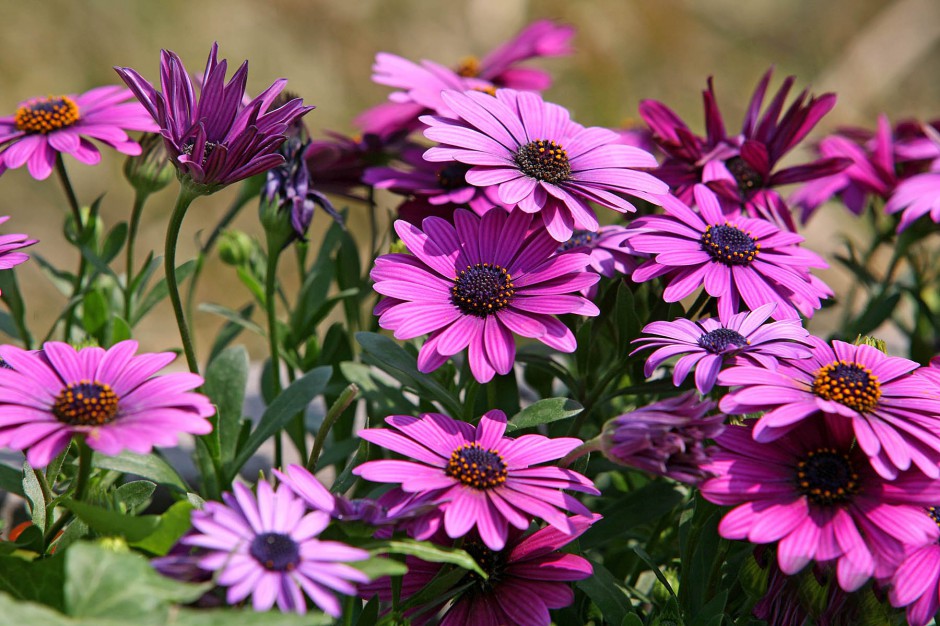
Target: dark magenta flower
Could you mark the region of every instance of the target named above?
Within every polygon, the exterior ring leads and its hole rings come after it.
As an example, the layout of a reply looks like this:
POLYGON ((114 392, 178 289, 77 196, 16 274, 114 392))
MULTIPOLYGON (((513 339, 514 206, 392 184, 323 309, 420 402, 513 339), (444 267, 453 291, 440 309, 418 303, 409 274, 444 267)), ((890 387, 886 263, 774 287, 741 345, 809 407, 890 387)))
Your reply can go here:
POLYGON ((707 415, 715 406, 715 402, 699 400, 692 391, 682 395, 655 402, 610 420, 605 424, 601 438, 602 452, 611 461, 683 482, 697 484, 709 475, 703 469, 713 448, 705 446, 705 439, 713 439, 724 430, 724 414, 707 415))
MULTIPOLYGON (((490 550, 474 532, 461 545, 480 565, 489 577, 485 580, 470 571, 450 589, 445 590, 421 608, 426 610, 408 612, 409 624, 422 626, 439 617, 439 626, 548 626, 552 621, 548 610, 564 608, 574 602, 574 594, 568 583, 589 578, 594 573, 590 562, 576 554, 561 552, 562 548, 588 530, 602 516, 593 513, 590 517, 576 517, 571 519, 573 534, 563 533, 552 527, 546 527, 524 536, 522 530, 510 529, 506 545, 500 550, 490 550)), ((409 556, 404 560, 408 570, 401 582, 401 600, 406 600, 421 590, 436 577, 442 568, 441 564, 428 562, 409 556)), ((360 587, 363 597, 377 595, 382 603, 392 602, 393 590, 390 578, 385 577, 360 587)), ((435 537, 435 543, 447 546, 451 544, 443 534, 435 537)))
POLYGON ((678 302, 701 287, 718 301, 719 314, 728 319, 738 311, 742 301, 751 310, 775 302, 774 319, 798 319, 800 314, 810 317, 821 305, 820 299, 832 296, 831 289, 808 272, 810 268, 829 267, 817 254, 797 247, 804 240, 801 236, 779 228, 768 220, 743 217, 729 219, 723 214, 716 195, 703 185, 695 185, 694 196, 699 212, 694 211, 672 196, 664 204, 665 215, 642 216, 631 221, 628 241, 635 251, 653 256, 633 272, 633 281, 643 282, 662 275, 668 283, 663 295, 667 302, 678 302))
POLYGON ((181 178, 188 179, 204 193, 210 193, 224 186, 265 171, 284 162, 284 157, 277 152, 290 126, 314 107, 304 106, 300 98, 293 99, 276 109, 269 110, 287 82, 281 78, 249 102, 244 102, 248 65, 246 60, 225 85, 226 60, 218 61, 218 44, 213 44, 208 59, 198 100, 191 78, 179 57, 171 51, 161 50, 161 92, 132 68, 114 67, 117 72, 157 123, 165 141, 170 158, 176 166, 181 178))
POLYGON ((648 377, 667 360, 681 355, 673 369, 673 383, 679 387, 691 370, 695 369, 695 383, 699 393, 708 394, 713 387, 722 368, 729 365, 740 364, 761 365, 768 368, 776 368, 778 358, 790 359, 810 357, 808 333, 797 320, 785 320, 765 324, 777 305, 769 302, 751 312, 746 311, 729 316, 721 314, 718 319, 710 318, 693 321, 679 317, 671 322, 659 321, 648 324, 642 331, 646 336, 632 341, 641 344, 631 355, 645 349, 654 348, 644 367, 644 375, 648 377))
MULTIPOLYGON (((25 253, 18 251, 35 244, 38 240, 29 238, 27 234, 13 233, 15 234, 0 235, 0 270, 10 269, 28 260, 29 256, 25 253)), ((9 220, 9 216, 0 216, 0 225, 9 220)))
POLYGON ((404 132, 387 135, 367 133, 360 137, 348 137, 338 133, 326 132, 328 138, 312 140, 307 147, 304 154, 312 182, 320 191, 342 195, 361 201, 368 199, 362 191, 364 186, 363 177, 368 168, 386 165, 404 151, 414 146, 406 141, 404 132))
POLYGON ((874 575, 880 579, 890 576, 902 558, 905 545, 923 545, 938 538, 938 527, 919 509, 940 498, 940 483, 917 472, 903 472, 890 482, 873 471, 864 453, 854 442, 851 426, 828 417, 804 422, 769 445, 753 440, 751 425, 729 427, 714 441, 720 448, 704 468, 715 475, 700 486, 703 497, 716 504, 736 507, 722 517, 718 530, 722 537, 760 544, 777 542, 777 558, 782 571, 791 576, 811 562, 836 564, 837 581, 845 591, 854 591, 874 575))
POLYGON ((213 429, 207 418, 215 414, 215 408, 204 395, 190 392, 204 383, 202 377, 186 372, 153 376, 176 358, 174 353, 137 354, 137 341, 122 341, 108 349, 89 347, 78 350, 65 343, 46 342, 41 352, 29 352, 13 346, 0 346, 0 356, 12 369, 0 368, 0 447, 26 451, 27 460, 34 467, 44 467, 67 446, 73 436, 81 437, 93 449, 105 455, 116 455, 125 449, 141 454, 149 453, 153 446, 176 446, 180 433, 207 434, 213 429))
POLYGON ((395 415, 385 418, 391 429, 365 429, 358 432, 361 438, 415 460, 379 460, 367 462, 355 468, 353 473, 373 482, 400 484, 403 491, 410 494, 434 494, 433 499, 443 517, 443 525, 448 537, 459 538, 476 528, 485 545, 492 550, 502 550, 506 543, 509 525, 525 530, 533 517, 544 520, 564 533, 576 533, 576 527, 566 515, 566 511, 589 517, 591 513, 575 498, 565 493, 564 489, 599 495, 590 479, 569 469, 540 464, 561 458, 583 443, 577 438, 550 438, 540 435, 525 435, 516 439, 505 437, 506 417, 502 411, 492 410, 482 416, 477 427, 441 414, 428 413, 418 417, 395 415))
POLYGON ((599 312, 596 306, 576 292, 596 283, 600 277, 585 270, 589 256, 576 250, 555 255, 557 243, 543 228, 531 232, 532 215, 515 210, 510 213, 496 207, 481 217, 461 208, 454 213, 454 226, 438 216, 424 219, 423 230, 399 219, 394 228, 411 254, 390 254, 379 257, 371 273, 375 290, 388 297, 375 308, 382 328, 394 330, 396 339, 408 339, 431 333, 418 354, 418 368, 423 372, 433 371, 449 358, 467 348, 472 375, 480 382, 489 382, 496 373, 508 374, 515 361, 514 333, 539 340, 558 351, 571 352, 577 347, 573 334, 555 315, 567 313, 594 316, 599 312))
POLYGON ((660 205, 668 189, 665 183, 638 168, 651 168, 657 165, 654 157, 641 149, 621 143, 619 136, 611 130, 597 127, 586 128, 570 120, 569 112, 561 106, 545 102, 536 93, 497 89, 495 98, 485 93, 445 91, 441 97, 459 119, 427 115, 421 118, 429 127, 423 132, 427 138, 441 143, 425 152, 425 159, 435 162, 459 162, 472 166, 465 176, 468 183, 480 187, 497 187, 500 202, 528 213, 539 213, 548 232, 559 242, 567 241, 576 229, 597 231, 599 224, 589 201, 620 212, 634 212, 636 208, 622 196, 631 195, 660 205))
POLYGON ((127 100, 133 97, 131 92, 116 85, 96 88, 81 94, 41 97, 22 102, 13 116, 0 117, 0 145, 8 144, 0 154, 0 175, 8 168, 15 169, 25 164, 32 178, 43 180, 51 174, 58 153, 69 154, 84 164, 95 165, 101 160, 100 152, 91 140, 97 140, 124 154, 137 155, 141 153, 141 146, 127 135, 127 130, 155 132, 159 129, 139 103, 127 100))
POLYGON ((318 540, 317 536, 328 526, 331 517, 320 511, 309 512, 287 485, 282 485, 276 491, 263 479, 257 483, 257 496, 241 483, 234 484, 234 494, 223 493, 224 503, 207 501, 203 510, 192 511, 193 532, 181 540, 186 545, 206 549, 197 562, 200 567, 216 574, 216 583, 228 588, 227 601, 233 605, 251 596, 254 611, 267 611, 276 603, 283 612, 307 613, 307 596, 326 613, 338 618, 342 607, 331 591, 352 595, 357 594, 355 583, 367 582, 369 576, 345 563, 368 559, 368 552, 339 542, 318 540))
MULTIPOLYGON (((940 608, 940 543, 935 541, 909 549, 903 561, 893 576, 889 597, 891 604, 896 607, 907 607, 906 616, 909 626, 926 626, 934 617, 940 608)), ((940 524, 940 510, 934 506, 929 506, 925 512, 934 523, 940 524)))
POLYGON ((736 387, 720 401, 721 411, 734 414, 765 412, 753 428, 754 437, 761 442, 775 441, 803 421, 819 421, 821 413, 844 423, 854 432, 859 446, 877 472, 888 480, 914 465, 931 478, 940 478, 940 376, 931 379, 930 374, 910 374, 919 367, 915 361, 887 355, 872 346, 851 344, 836 340, 830 344, 811 335, 812 354, 810 358, 782 362, 775 368, 745 364, 719 373, 718 384, 736 387))

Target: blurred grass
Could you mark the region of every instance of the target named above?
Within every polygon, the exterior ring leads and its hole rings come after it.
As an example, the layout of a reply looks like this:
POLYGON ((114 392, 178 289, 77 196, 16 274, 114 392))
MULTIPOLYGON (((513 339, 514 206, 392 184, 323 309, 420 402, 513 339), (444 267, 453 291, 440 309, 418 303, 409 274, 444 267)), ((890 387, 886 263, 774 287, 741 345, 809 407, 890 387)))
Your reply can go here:
MULTIPOLYGON (((175 50, 191 70, 200 71, 212 41, 217 40, 232 69, 245 59, 250 59, 249 92, 256 93, 278 77, 288 77, 290 88, 318 107, 305 119, 315 134, 326 128, 352 133, 351 120, 362 108, 384 100, 389 90, 369 82, 373 54, 385 50, 413 59, 428 58, 449 65, 470 54, 482 54, 537 18, 553 18, 576 25, 576 56, 542 62, 557 78, 546 98, 570 107, 576 120, 587 125, 619 125, 635 119, 638 101, 655 97, 673 108, 697 130, 701 130, 701 91, 712 74, 728 128, 735 131, 755 82, 770 64, 777 67, 777 80, 790 73, 797 74, 797 89, 810 85, 816 93, 838 88, 841 101, 813 137, 840 124, 873 125, 877 112, 886 111, 894 121, 907 116, 940 117, 940 83, 934 79, 940 63, 940 4, 932 0, 829 0, 708 0, 621 0, 539 1, 483 0, 449 3, 415 0, 273 1, 223 0, 139 2, 106 0, 22 2, 0 0, 0 19, 4 25, 0 47, 0 112, 11 114, 19 101, 39 95, 76 92, 117 81, 112 65, 132 66, 152 81, 157 78, 160 47, 175 50)), ((7 229, 41 238, 35 250, 60 266, 74 266, 74 252, 62 245, 60 229, 66 203, 54 179, 34 182, 23 169, 6 173, 0 180, 0 213, 14 216, 7 229)), ((101 165, 91 168, 66 159, 81 198, 86 204, 106 191, 102 214, 110 225, 129 216, 132 196, 120 179, 121 155, 106 151, 101 165)), ((43 333, 64 302, 32 263, 16 269, 26 291, 33 327, 43 333)), ((233 189, 196 201, 184 223, 178 259, 193 255, 196 232, 207 233, 234 196, 233 189)), ((211 259, 199 298, 236 307, 250 297, 231 271, 211 259)), ((161 249, 165 224, 175 191, 172 186, 149 201, 142 225, 140 259, 148 249, 161 249)), ((145 349, 164 349, 179 343, 168 307, 149 316, 136 332, 145 349)), ((832 223, 852 226, 836 209, 814 222, 809 245, 825 255, 833 249, 832 223)), ((195 330, 204 351, 219 322, 215 317, 200 312, 195 330)), ((251 232, 258 232, 255 206, 248 206, 235 225, 251 232)), ((367 233, 367 220, 356 205, 349 224, 354 236, 367 233)), ((311 240, 317 242, 328 222, 322 214, 315 219, 311 240)), ((297 278, 285 273, 288 290, 297 278)))

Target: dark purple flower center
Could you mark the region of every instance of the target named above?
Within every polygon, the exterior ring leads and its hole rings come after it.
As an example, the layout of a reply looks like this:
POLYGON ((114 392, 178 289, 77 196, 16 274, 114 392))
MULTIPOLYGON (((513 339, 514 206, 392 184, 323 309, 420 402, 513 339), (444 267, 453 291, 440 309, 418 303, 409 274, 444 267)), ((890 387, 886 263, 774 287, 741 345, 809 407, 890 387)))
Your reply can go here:
POLYGON ((441 188, 448 191, 462 188, 467 186, 465 175, 469 168, 469 166, 459 163, 451 163, 438 170, 437 175, 438 182, 441 188))
POLYGON ((100 426, 114 421, 118 414, 119 398, 108 384, 95 381, 83 380, 77 383, 70 384, 59 393, 52 408, 53 414, 60 422, 75 426, 100 426))
POLYGON ((462 579, 462 583, 468 582, 477 584, 485 588, 491 588, 499 583, 507 565, 505 556, 508 551, 492 551, 478 539, 474 538, 466 541, 462 547, 467 553, 471 555, 483 571, 487 574, 488 578, 484 580, 476 573, 470 572, 462 579))
POLYGON ((505 268, 498 265, 486 263, 478 263, 460 271, 454 281, 454 285, 451 289, 451 302, 467 314, 483 318, 500 310, 510 303, 515 293, 512 277, 505 268))
POLYGON ((558 246, 556 252, 559 253, 583 246, 590 246, 593 241, 597 236, 596 232, 585 230, 575 230, 570 238, 566 241, 558 246))
POLYGON ((290 536, 280 533, 269 532, 259 534, 252 540, 249 550, 250 555, 267 570, 281 572, 292 571, 300 561, 300 546, 290 536))
POLYGON ((719 354, 729 351, 735 350, 749 344, 748 340, 738 332, 731 329, 723 328, 718 328, 702 335, 698 340, 700 347, 713 354, 719 354))
POLYGON ((708 225, 701 238, 702 249, 709 253, 714 260, 729 266, 738 266, 747 265, 754 260, 759 253, 761 245, 757 243, 757 238, 733 225, 727 223, 722 225, 708 225))
POLYGON ((505 483, 508 473, 507 467, 501 455, 494 449, 484 450, 479 443, 475 443, 461 445, 451 454, 446 471, 447 475, 457 479, 465 485, 481 490, 496 488, 505 483))
POLYGON ((799 491, 808 497, 813 504, 826 505, 846 502, 859 491, 859 476, 855 471, 848 455, 831 448, 821 448, 810 452, 798 462, 796 473, 796 481, 799 491))
POLYGON ((17 130, 29 133, 37 133, 44 134, 73 125, 80 119, 79 110, 76 102, 67 96, 55 96, 57 97, 39 98, 26 102, 17 109, 14 116, 14 122, 17 130))
POLYGON ((740 192, 745 194, 755 189, 762 187, 764 183, 763 177, 740 156, 735 156, 725 161, 725 166, 735 179, 740 192))
POLYGON ((935 506, 931 506, 926 509, 928 515, 934 522, 936 524, 940 527, 940 507, 935 506))
POLYGON ((812 389, 814 394, 827 400, 833 400, 860 412, 870 412, 876 408, 881 395, 880 384, 877 376, 873 375, 870 370, 858 364, 844 361, 837 361, 821 368, 815 373, 812 389))
POLYGON ((0 358, 0 369, 10 369, 10 370, 14 369, 12 366, 1 357, 0 358))
POLYGON ((568 156, 565 150, 554 141, 538 139, 520 147, 514 157, 515 162, 522 172, 532 178, 552 184, 560 184, 570 179, 571 169, 568 156))
MULTIPOLYGON (((204 165, 215 148, 224 145, 222 142, 211 142, 207 141, 204 145, 204 150, 201 165, 204 165)), ((191 156, 194 150, 195 142, 195 138, 188 138, 181 147, 182 153, 191 156)))

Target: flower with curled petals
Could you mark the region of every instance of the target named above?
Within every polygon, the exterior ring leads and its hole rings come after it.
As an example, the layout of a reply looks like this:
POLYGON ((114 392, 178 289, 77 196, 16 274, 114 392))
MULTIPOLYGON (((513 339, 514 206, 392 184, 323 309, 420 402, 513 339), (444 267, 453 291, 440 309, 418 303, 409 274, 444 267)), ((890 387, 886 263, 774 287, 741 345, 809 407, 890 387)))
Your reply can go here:
POLYGON ((589 255, 575 250, 555 255, 557 243, 543 228, 530 231, 533 219, 529 213, 494 208, 480 218, 464 208, 454 212, 454 225, 439 217, 424 218, 421 229, 400 219, 394 228, 411 254, 389 254, 378 257, 371 273, 375 290, 388 297, 375 308, 381 328, 392 329, 397 339, 408 339, 431 333, 418 354, 418 368, 423 372, 431 372, 457 353, 467 348, 472 375, 480 382, 490 381, 495 374, 507 374, 513 367, 515 356, 514 333, 536 339, 557 350, 571 353, 577 346, 572 332, 554 315, 566 313, 594 316, 600 313, 595 305, 576 292, 598 282, 598 275, 585 270, 589 255))
POLYGON ((175 353, 137 354, 137 341, 121 341, 107 350, 96 347, 76 349, 65 343, 47 341, 40 352, 29 352, 13 346, 0 346, 0 356, 12 369, 0 368, 0 447, 26 451, 27 460, 34 467, 44 467, 67 446, 73 436, 82 438, 89 447, 105 455, 116 455, 126 449, 139 454, 149 453, 154 446, 174 446, 182 433, 207 434, 213 429, 208 419, 216 411, 206 396, 190 391, 204 384, 202 377, 189 373, 155 374, 175 359, 175 353))
POLYGON ((448 537, 459 538, 476 528, 484 544, 491 550, 501 550, 506 545, 509 525, 525 530, 533 517, 544 520, 563 533, 572 534, 577 530, 565 512, 591 517, 590 511, 576 499, 562 490, 567 489, 596 495, 600 493, 588 478, 571 470, 542 464, 562 457, 583 443, 577 438, 550 438, 540 435, 525 435, 516 439, 505 437, 506 417, 502 411, 494 409, 483 415, 477 427, 441 414, 428 413, 418 417, 395 415, 385 418, 390 429, 364 429, 358 433, 361 438, 415 460, 383 460, 369 461, 355 468, 353 473, 373 482, 400 484, 405 493, 422 494, 432 492, 439 511, 432 515, 443 514, 443 525, 448 537))

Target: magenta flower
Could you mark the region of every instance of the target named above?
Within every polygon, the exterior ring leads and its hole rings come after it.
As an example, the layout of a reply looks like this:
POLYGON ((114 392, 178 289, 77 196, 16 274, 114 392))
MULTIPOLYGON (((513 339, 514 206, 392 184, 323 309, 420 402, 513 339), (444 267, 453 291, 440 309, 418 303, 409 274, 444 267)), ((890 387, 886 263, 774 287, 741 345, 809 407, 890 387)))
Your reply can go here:
POLYGON ((718 529, 722 537, 760 544, 777 542, 777 556, 781 571, 792 576, 810 562, 836 563, 837 581, 845 591, 855 591, 871 577, 889 577, 901 560, 904 544, 922 545, 938 538, 938 528, 918 509, 940 497, 940 483, 917 472, 904 472, 889 482, 873 472, 863 452, 853 444, 852 430, 847 424, 828 417, 802 423, 772 444, 759 443, 753 439, 750 426, 730 426, 715 440, 720 449, 704 468, 716 475, 700 486, 703 497, 716 504, 735 507, 723 517, 718 529))
POLYGON ((757 365, 733 367, 719 374, 718 384, 737 387, 720 401, 721 411, 734 414, 765 412, 753 429, 755 440, 762 442, 775 441, 804 420, 816 421, 822 413, 851 426, 860 446, 879 475, 890 480, 913 464, 932 479, 940 476, 940 382, 925 375, 910 375, 919 365, 907 359, 889 356, 868 345, 854 345, 836 340, 831 345, 811 335, 812 356, 808 359, 781 362, 775 370, 757 365))
POLYGON ((598 127, 586 128, 571 121, 567 109, 545 102, 536 93, 498 90, 495 97, 482 93, 445 91, 441 97, 459 119, 454 120, 439 116, 425 116, 421 118, 429 127, 424 132, 426 137, 441 144, 428 150, 423 156, 434 163, 455 161, 473 166, 466 174, 467 183, 480 187, 497 186, 500 201, 528 213, 540 213, 548 232, 559 242, 567 241, 575 229, 597 231, 599 224, 589 201, 622 212, 633 212, 636 208, 622 196, 628 194, 660 205, 668 187, 652 175, 635 169, 656 167, 654 156, 640 149, 620 143, 617 133, 598 127))
POLYGON ((724 430, 724 414, 706 416, 715 406, 715 402, 698 400, 693 392, 688 392, 683 395, 656 402, 610 420, 605 425, 600 439, 604 456, 614 462, 687 483, 696 484, 709 475, 702 469, 714 448, 705 447, 705 439, 713 439, 724 430))
POLYGON ((115 85, 96 88, 81 94, 41 97, 20 103, 14 115, 0 118, 0 145, 9 144, 0 154, 0 175, 8 168, 15 169, 26 164, 30 175, 37 180, 46 179, 51 173, 59 153, 69 154, 81 162, 90 165, 96 165, 102 157, 91 139, 99 141, 124 154, 137 155, 141 153, 140 145, 128 137, 126 130, 156 132, 158 128, 138 102, 127 102, 132 93, 115 85))
MULTIPOLYGON (((421 626, 438 617, 440 626, 492 626, 510 624, 521 626, 548 626, 552 621, 548 610, 564 608, 574 602, 574 594, 568 583, 588 578, 594 573, 590 562, 576 554, 564 553, 559 550, 588 530, 602 516, 593 513, 590 517, 571 518, 572 533, 563 533, 552 527, 545 527, 523 537, 523 531, 511 528, 505 547, 500 550, 491 550, 473 533, 460 546, 474 557, 490 578, 483 580, 472 571, 455 584, 452 590, 442 590, 437 599, 421 606, 427 611, 408 615, 411 625, 421 626)), ((401 582, 401 600, 406 600, 426 586, 441 570, 441 564, 427 562, 408 555, 404 561, 408 569, 401 582)), ((393 590, 390 578, 384 577, 360 588, 364 597, 378 596, 382 603, 392 602, 393 590)), ((450 545, 444 536, 438 536, 436 543, 450 545)))
POLYGON ((748 364, 763 366, 773 370, 777 364, 777 358, 796 359, 811 356, 807 338, 809 334, 797 320, 785 320, 764 324, 774 311, 776 304, 768 303, 750 312, 746 311, 729 316, 721 315, 719 319, 709 318, 696 321, 680 318, 671 322, 659 321, 648 324, 642 331, 646 336, 632 341, 641 345, 633 351, 631 355, 645 349, 654 348, 644 367, 644 375, 648 377, 666 360, 682 355, 673 368, 673 383, 679 387, 691 370, 695 369, 695 383, 699 393, 706 394, 713 388, 720 370, 727 365, 748 364))
POLYGON ((330 590, 349 595, 357 593, 354 583, 368 582, 368 576, 345 562, 366 560, 370 555, 365 551, 334 541, 323 541, 316 538, 329 524, 330 516, 320 511, 309 512, 286 484, 275 490, 263 479, 257 485, 257 497, 242 483, 234 484, 234 494, 223 493, 223 503, 207 501, 204 509, 191 513, 195 532, 183 538, 183 543, 205 549, 207 553, 198 560, 200 568, 217 573, 216 583, 227 588, 227 603, 235 604, 251 596, 254 611, 267 611, 276 603, 281 610, 304 614, 307 610, 306 596, 328 614, 339 618, 342 606, 330 590))
POLYGON ((327 132, 328 139, 311 140, 305 151, 304 155, 312 182, 320 191, 342 195, 361 201, 368 199, 362 191, 364 174, 368 168, 385 165, 405 150, 414 148, 413 144, 406 141, 403 133, 389 135, 365 134, 360 138, 348 137, 338 133, 327 132))
POLYGON ((13 346, 0 346, 0 356, 12 369, 0 368, 0 447, 26 451, 27 460, 34 467, 44 467, 67 446, 73 436, 81 437, 91 448, 105 455, 116 455, 125 449, 141 454, 148 453, 155 446, 174 446, 181 433, 208 434, 212 428, 207 418, 216 412, 206 396, 189 391, 204 384, 200 376, 188 373, 171 373, 156 377, 156 373, 175 359, 174 353, 136 354, 137 341, 122 341, 107 350, 95 346, 77 350, 65 343, 46 342, 41 352, 29 352, 13 346))
POLYGON ((287 82, 281 78, 245 105, 243 101, 247 77, 247 61, 236 71, 229 82, 225 84, 227 61, 217 59, 218 45, 213 43, 208 59, 199 98, 196 98, 193 83, 180 58, 171 51, 161 50, 161 93, 132 68, 114 67, 117 72, 158 124, 171 160, 176 166, 180 176, 199 186, 204 193, 211 193, 224 186, 265 171, 286 161, 277 151, 286 138, 285 133, 292 124, 314 107, 304 106, 301 99, 296 98, 273 110, 268 110, 287 82))
POLYGON ((901 232, 910 226, 921 217, 929 214, 931 220, 940 225, 940 159, 937 160, 934 170, 917 175, 901 182, 894 191, 885 206, 885 212, 889 214, 902 213, 896 232, 901 232))
MULTIPOLYGON (((27 254, 17 251, 35 244, 38 240, 29 238, 27 234, 14 234, 0 235, 0 270, 10 269, 28 260, 29 256, 27 254)), ((0 224, 4 223, 10 219, 9 216, 0 216, 0 224)))
MULTIPOLYGON (((891 604, 896 607, 907 607, 906 616, 909 626, 926 626, 934 617, 940 608, 940 543, 935 541, 910 550, 904 560, 895 572, 889 596, 891 604)), ((940 512, 935 506, 929 506, 926 513, 934 523, 940 524, 940 512)))
POLYGON ((506 417, 502 411, 492 410, 483 415, 477 427, 440 414, 428 413, 419 417, 392 415, 385 420, 393 429, 365 429, 358 433, 363 439, 413 459, 369 461, 355 468, 353 473, 373 482, 400 484, 403 492, 415 494, 434 492, 434 499, 443 515, 444 530, 450 538, 462 537, 475 527, 486 545, 493 550, 501 550, 506 543, 508 525, 525 530, 533 517, 544 520, 561 531, 570 534, 576 531, 564 510, 585 516, 592 515, 578 500, 562 491, 566 489, 600 495, 588 478, 572 470, 539 464, 561 458, 583 442, 575 438, 549 438, 539 435, 525 435, 517 439, 505 437, 506 417))
POLYGON ((829 267, 818 255, 797 246, 804 240, 799 235, 782 230, 767 220, 742 217, 732 220, 725 217, 714 193, 702 185, 696 185, 694 195, 700 214, 671 196, 664 206, 666 214, 638 217, 630 225, 631 234, 628 240, 636 251, 654 256, 633 272, 633 281, 643 282, 664 274, 669 283, 664 292, 666 302, 679 301, 703 286, 708 294, 717 299, 719 314, 727 319, 738 312, 742 300, 749 309, 754 310, 767 303, 775 303, 774 319, 798 319, 800 313, 809 317, 821 306, 820 300, 833 294, 823 282, 809 274, 809 268, 829 267))
POLYGON ((471 373, 480 382, 488 382, 496 373, 507 374, 513 367, 516 352, 513 333, 537 339, 561 352, 572 352, 577 347, 572 332, 554 316, 565 312, 595 317, 599 312, 596 306, 582 296, 572 294, 595 283, 600 277, 584 270, 589 257, 577 251, 555 254, 557 243, 542 229, 529 233, 533 216, 525 212, 494 209, 479 217, 461 208, 454 213, 454 226, 439 217, 425 218, 422 230, 399 219, 394 228, 412 254, 390 254, 379 257, 371 273, 376 291, 390 298, 376 306, 380 327, 393 330, 396 339, 410 339, 430 332, 417 357, 420 371, 431 372, 453 355, 467 348, 471 373))
POLYGON ((628 241, 629 232, 624 226, 616 225, 606 225, 601 227, 595 232, 584 230, 575 231, 570 238, 558 247, 559 252, 574 250, 581 252, 586 252, 589 256, 589 268, 604 277, 612 278, 618 275, 628 275, 635 269, 637 262, 634 251, 628 241))

